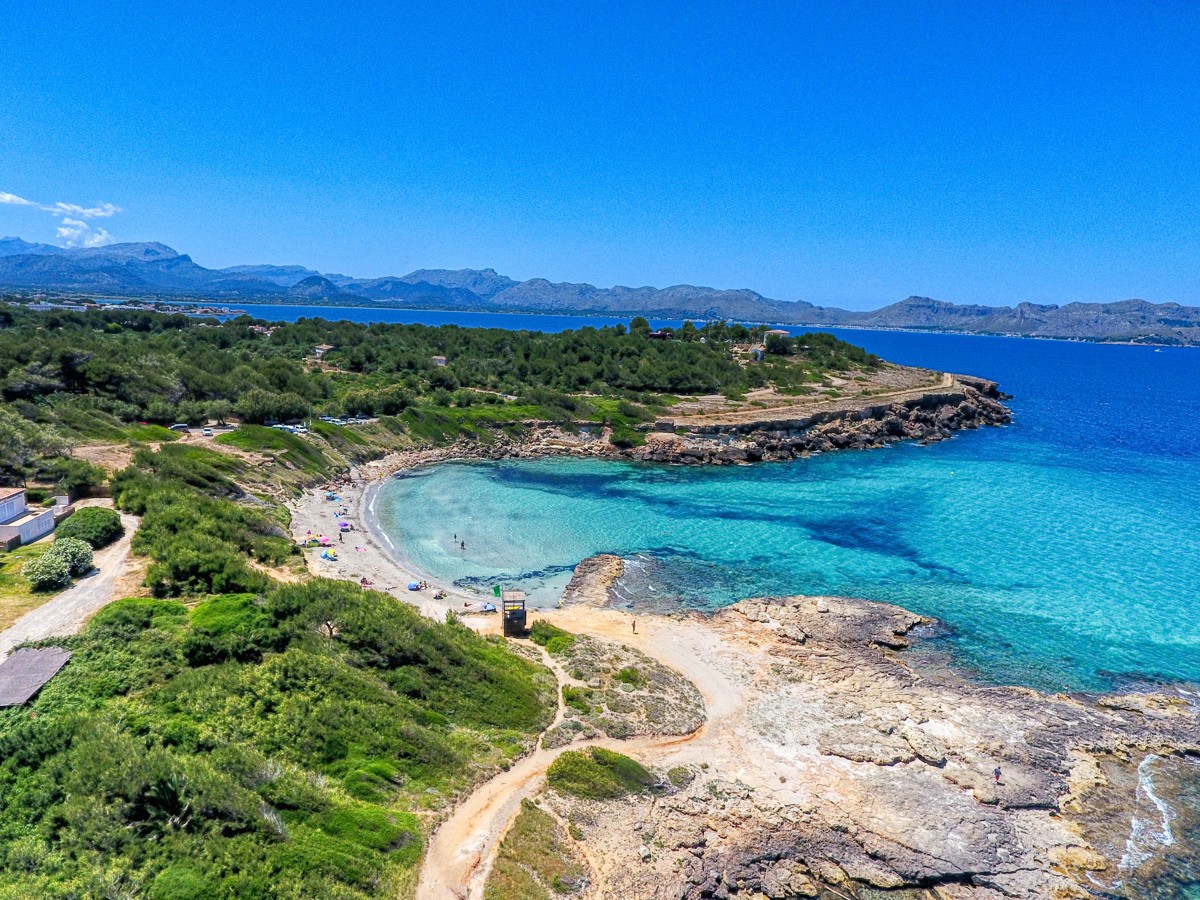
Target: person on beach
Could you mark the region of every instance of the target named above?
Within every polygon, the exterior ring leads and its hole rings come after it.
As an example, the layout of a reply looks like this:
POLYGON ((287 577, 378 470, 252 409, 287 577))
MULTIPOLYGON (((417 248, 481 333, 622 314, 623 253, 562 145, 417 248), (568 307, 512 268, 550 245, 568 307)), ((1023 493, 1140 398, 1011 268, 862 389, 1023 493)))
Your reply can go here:
POLYGON ((465 541, 461 542, 460 543, 460 550, 466 551, 465 550, 465 541))
POLYGON ((637 634, 637 623, 636 619, 631 620, 632 633, 637 634))
POLYGON ((997 786, 1001 784, 1002 773, 1001 769, 998 765, 994 770, 993 774, 994 778, 994 781, 997 786))

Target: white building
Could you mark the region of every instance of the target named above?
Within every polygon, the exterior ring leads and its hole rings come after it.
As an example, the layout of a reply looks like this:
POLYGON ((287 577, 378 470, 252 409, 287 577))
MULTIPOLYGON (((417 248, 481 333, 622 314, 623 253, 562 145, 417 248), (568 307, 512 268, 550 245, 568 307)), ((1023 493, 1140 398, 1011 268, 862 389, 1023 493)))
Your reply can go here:
POLYGON ((55 508, 31 509, 26 506, 25 488, 0 488, 0 546, 11 547, 30 543, 53 531, 55 524, 55 508))

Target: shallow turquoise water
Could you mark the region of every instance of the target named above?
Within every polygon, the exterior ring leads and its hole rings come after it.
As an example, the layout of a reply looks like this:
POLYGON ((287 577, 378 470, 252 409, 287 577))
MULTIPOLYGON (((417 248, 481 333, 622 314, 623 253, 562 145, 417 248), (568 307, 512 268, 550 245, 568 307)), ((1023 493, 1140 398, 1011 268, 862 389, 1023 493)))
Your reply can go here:
POLYGON ((845 335, 893 359, 997 377, 1016 395, 1014 426, 966 433, 934 447, 900 445, 878 451, 831 454, 797 462, 734 468, 681 468, 567 459, 439 466, 392 481, 376 500, 376 514, 402 554, 432 576, 489 591, 493 584, 523 587, 543 601, 555 598, 578 560, 598 552, 616 552, 629 560, 627 587, 635 593, 708 608, 762 594, 839 594, 892 602, 945 621, 956 657, 986 678, 1050 689, 1106 689, 1125 677, 1200 681, 1200 472, 1194 402, 1200 399, 1200 352, 994 339, 856 332, 845 335))

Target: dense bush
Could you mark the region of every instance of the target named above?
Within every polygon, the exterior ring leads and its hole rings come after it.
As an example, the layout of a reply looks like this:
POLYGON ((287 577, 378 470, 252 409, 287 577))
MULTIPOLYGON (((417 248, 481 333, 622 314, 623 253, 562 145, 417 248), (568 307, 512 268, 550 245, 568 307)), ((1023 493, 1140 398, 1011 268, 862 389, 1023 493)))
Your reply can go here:
POLYGON ((547 772, 548 783, 555 789, 586 799, 612 799, 647 790, 656 783, 655 776, 637 762, 621 754, 598 747, 564 752, 552 763, 547 772))
POLYGON ((73 660, 24 710, 0 710, 0 896, 289 897, 409 897, 422 847, 422 825, 414 811, 458 792, 523 751, 552 716, 551 696, 537 686, 538 668, 459 625, 425 620, 391 598, 341 582, 319 581, 272 591, 265 603, 247 594, 211 598, 190 612, 178 601, 143 599, 119 600, 96 615, 81 635, 66 640, 73 660))
POLYGON ((57 536, 45 555, 57 557, 61 559, 67 564, 70 575, 79 576, 89 572, 93 566, 93 552, 91 546, 86 542, 76 538, 57 536))
POLYGON ((556 655, 564 653, 572 647, 576 640, 575 635, 540 619, 535 621, 530 630, 530 639, 535 643, 546 648, 551 655, 556 655))
POLYGON ((269 584, 266 576, 248 565, 248 554, 268 565, 278 564, 290 555, 292 544, 277 521, 261 507, 235 501, 245 496, 230 476, 239 464, 217 452, 194 447, 166 445, 156 452, 137 451, 130 466, 116 474, 112 480, 117 504, 143 518, 133 542, 133 551, 153 558, 146 581, 157 597, 193 594, 264 592, 269 584))
MULTIPOLYGON (((825 372, 878 365, 879 359, 824 332, 768 340, 769 360, 745 367, 730 352, 730 344, 761 340, 764 330, 714 320, 699 328, 686 324, 673 340, 648 340, 649 325, 639 317, 630 327, 586 328, 554 334, 449 326, 350 323, 308 319, 275 326, 269 336, 253 330, 250 317, 219 323, 124 309, 36 313, 19 309, 0 331, 0 398, 21 410, 0 422, 0 447, 14 451, 0 454, 0 476, 25 474, 31 460, 61 452, 66 434, 121 440, 145 429, 129 423, 222 419, 235 409, 244 422, 302 419, 316 411, 395 415, 431 407, 471 410, 502 397, 535 397, 540 392, 569 399, 544 405, 550 419, 589 415, 588 403, 577 405, 581 395, 652 401, 657 394, 742 392, 769 382, 793 390, 825 372), (334 346, 322 358, 332 371, 315 371, 307 363, 319 343, 334 346), (447 358, 445 367, 432 364, 434 355, 447 358)), ((79 470, 62 476, 81 485, 97 475, 79 470)))
POLYGON ((48 550, 39 557, 24 564, 21 571, 23 576, 28 579, 33 588, 38 591, 58 590, 70 584, 71 574, 69 564, 63 557, 52 553, 48 550))
POLYGON ((56 539, 69 538, 83 540, 94 549, 105 547, 120 538, 125 532, 119 515, 113 510, 101 507, 86 507, 78 510, 56 528, 56 539))
POLYGON ((229 660, 247 661, 260 659, 264 652, 282 647, 285 638, 276 627, 256 596, 248 594, 231 594, 213 598, 200 604, 191 615, 191 628, 183 640, 182 650, 190 665, 196 666, 229 660))

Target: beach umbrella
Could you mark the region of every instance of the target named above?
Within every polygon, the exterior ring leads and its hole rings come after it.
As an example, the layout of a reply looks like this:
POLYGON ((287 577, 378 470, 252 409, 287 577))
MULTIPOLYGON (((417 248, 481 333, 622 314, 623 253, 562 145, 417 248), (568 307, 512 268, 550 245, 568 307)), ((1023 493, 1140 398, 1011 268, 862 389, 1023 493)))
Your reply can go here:
POLYGON ((350 527, 350 523, 344 521, 340 523, 339 524, 340 528, 343 529, 349 529, 350 527))
POLYGON ((318 538, 319 543, 323 544, 327 544, 331 543, 331 539, 328 537, 323 535, 318 538))
POLYGON ((420 589, 419 583, 414 581, 415 582, 409 582, 407 586, 408 590, 412 591, 416 591, 420 589))

